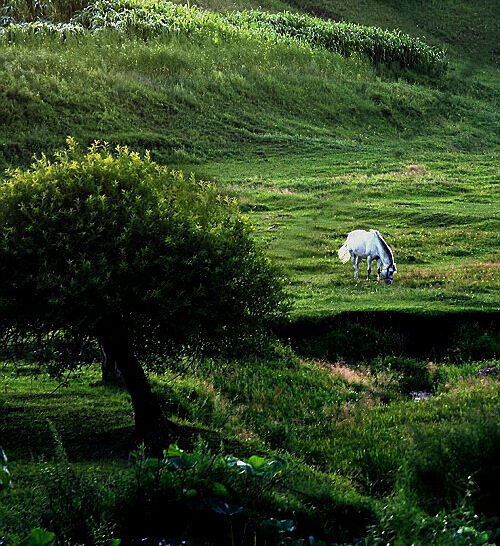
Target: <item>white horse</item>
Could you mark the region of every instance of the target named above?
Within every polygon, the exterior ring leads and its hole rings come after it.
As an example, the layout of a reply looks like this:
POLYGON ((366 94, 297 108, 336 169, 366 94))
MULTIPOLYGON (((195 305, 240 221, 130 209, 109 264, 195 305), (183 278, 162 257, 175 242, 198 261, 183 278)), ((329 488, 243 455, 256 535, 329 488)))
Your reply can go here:
POLYGON ((354 278, 358 279, 358 273, 359 265, 362 259, 366 257, 367 263, 367 281, 370 277, 372 260, 377 260, 378 268, 377 266, 378 279, 383 280, 389 285, 393 283, 394 274, 397 270, 392 251, 379 232, 373 229, 369 231, 361 230, 351 231, 348 235, 344 244, 338 251, 338 255, 341 261, 345 263, 352 258, 354 269, 354 278))

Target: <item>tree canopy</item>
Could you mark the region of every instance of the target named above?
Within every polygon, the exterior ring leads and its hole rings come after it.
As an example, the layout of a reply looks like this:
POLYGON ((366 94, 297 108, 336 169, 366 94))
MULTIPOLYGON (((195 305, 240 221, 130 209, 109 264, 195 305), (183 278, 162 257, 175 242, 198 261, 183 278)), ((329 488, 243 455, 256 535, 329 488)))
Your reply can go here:
POLYGON ((253 332, 282 310, 281 279, 267 258, 251 238, 251 227, 238 210, 234 200, 221 195, 213 184, 157 164, 146 154, 142 157, 122 146, 112 152, 105 143, 96 142, 87 150, 81 150, 73 139, 68 139, 68 150, 57 154, 53 162, 42 156, 28 171, 14 170, 0 187, 0 309, 3 326, 24 333, 44 333, 58 330, 92 336, 98 322, 105 316, 120 316, 131 336, 135 349, 144 354, 159 353, 202 341, 212 346, 227 344, 237 336, 253 332))
POLYGON ((176 351, 216 350, 250 341, 283 309, 282 279, 251 236, 251 227, 240 213, 234 200, 220 195, 215 185, 156 164, 147 153, 143 157, 123 146, 111 151, 107 145, 96 141, 86 152, 72 139, 68 139, 68 150, 57 154, 53 162, 42 156, 27 171, 13 170, 0 186, 0 325, 4 343, 16 335, 38 341, 55 334, 81 342, 85 338, 97 338, 106 356, 123 379, 131 395, 137 432, 149 446, 160 450, 176 432, 176 426, 166 419, 150 388, 138 358, 163 357, 176 351))

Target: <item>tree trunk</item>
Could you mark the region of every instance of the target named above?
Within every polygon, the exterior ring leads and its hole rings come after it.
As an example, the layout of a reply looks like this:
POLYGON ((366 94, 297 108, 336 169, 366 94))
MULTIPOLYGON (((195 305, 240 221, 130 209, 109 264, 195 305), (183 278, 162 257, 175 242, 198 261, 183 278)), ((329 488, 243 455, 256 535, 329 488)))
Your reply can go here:
POLYGON ((108 354, 101 342, 102 361, 101 364, 102 382, 104 383, 118 385, 124 385, 124 379, 119 369, 115 360, 113 360, 113 356, 108 354))
POLYGON ((120 317, 110 317, 100 321, 96 329, 96 333, 104 354, 108 360, 116 366, 116 370, 120 374, 131 397, 134 413, 136 435, 145 443, 147 448, 158 454, 178 437, 180 432, 180 427, 166 418, 156 396, 152 391, 147 378, 141 365, 135 356, 128 334, 122 323, 120 317))

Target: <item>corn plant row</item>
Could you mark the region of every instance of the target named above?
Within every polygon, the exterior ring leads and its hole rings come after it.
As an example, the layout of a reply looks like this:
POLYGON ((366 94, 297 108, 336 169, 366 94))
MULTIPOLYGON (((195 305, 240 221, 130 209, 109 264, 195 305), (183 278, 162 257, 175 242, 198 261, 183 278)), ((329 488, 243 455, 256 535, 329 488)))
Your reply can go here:
POLYGON ((299 14, 284 12, 272 14, 258 11, 242 11, 226 15, 226 19, 233 24, 243 28, 252 28, 275 33, 279 35, 290 37, 309 44, 315 47, 322 47, 349 57, 357 52, 366 55, 373 64, 396 64, 403 68, 407 68, 426 73, 434 72, 439 73, 444 72, 447 64, 444 53, 441 49, 427 45, 419 39, 411 37, 398 31, 384 30, 378 27, 371 27, 342 22, 336 22, 299 14))
POLYGON ((184 6, 158 0, 98 0, 76 14, 71 20, 69 25, 37 21, 33 23, 14 24, 6 19, 2 33, 46 31, 52 33, 72 31, 113 29, 136 33, 145 38, 164 33, 199 35, 214 35, 228 39, 232 36, 250 35, 254 38, 273 41, 294 40, 314 48, 325 48, 345 56, 356 54, 366 55, 374 65, 382 64, 429 74, 440 74, 446 70, 447 62, 443 51, 398 31, 390 31, 379 28, 331 21, 305 15, 283 12, 274 14, 258 11, 237 11, 221 14, 200 9, 195 6, 184 6))

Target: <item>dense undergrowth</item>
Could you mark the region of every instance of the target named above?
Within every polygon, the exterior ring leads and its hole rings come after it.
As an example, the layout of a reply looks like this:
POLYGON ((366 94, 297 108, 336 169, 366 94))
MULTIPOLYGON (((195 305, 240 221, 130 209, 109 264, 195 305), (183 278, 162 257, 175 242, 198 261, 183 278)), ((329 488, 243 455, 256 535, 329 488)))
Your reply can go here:
POLYGON ((3 446, 8 455, 14 490, 2 493, 2 534, 13 539, 36 526, 56 533, 61 544, 111 544, 114 536, 128 545, 147 537, 152 545, 184 539, 189 544, 254 544, 303 544, 309 535, 330 544, 352 542, 362 536, 365 544, 377 544, 380 537, 392 544, 482 544, 494 539, 496 485, 499 479, 496 452, 499 442, 497 361, 460 364, 428 363, 411 359, 376 359, 357 368, 324 362, 300 361, 289 350, 279 349, 264 358, 204 362, 188 369, 174 365, 166 375, 152 377, 157 392, 166 408, 194 431, 179 444, 182 452, 171 447, 163 459, 150 459, 139 449, 126 465, 127 451, 134 450, 131 417, 124 392, 94 383, 98 376, 96 368, 82 368, 62 384, 39 368, 6 365, 2 367, 4 405, 0 413, 3 446), (415 388, 435 393, 430 399, 413 400, 409 392, 415 388))

